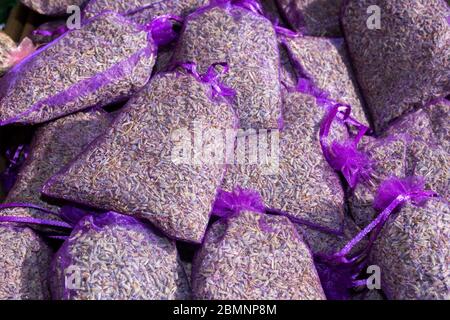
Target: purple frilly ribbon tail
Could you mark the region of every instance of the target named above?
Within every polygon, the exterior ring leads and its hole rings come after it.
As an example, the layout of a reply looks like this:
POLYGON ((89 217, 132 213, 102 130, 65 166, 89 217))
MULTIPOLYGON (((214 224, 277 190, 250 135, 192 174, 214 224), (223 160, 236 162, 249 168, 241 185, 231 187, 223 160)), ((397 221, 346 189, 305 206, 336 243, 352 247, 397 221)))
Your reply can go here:
POLYGON ((193 62, 183 62, 174 64, 174 69, 179 66, 183 68, 200 82, 208 84, 211 86, 211 97, 214 99, 220 96, 228 99, 232 99, 236 95, 236 91, 222 83, 219 76, 228 72, 229 68, 228 64, 225 62, 220 62, 212 64, 204 74, 200 74, 197 69, 197 65, 193 62), (216 66, 222 66, 222 71, 218 72, 216 66))
POLYGON ((151 33, 152 38, 154 42, 158 47, 166 45, 175 40, 178 36, 177 32, 173 28, 173 21, 181 23, 183 22, 183 18, 175 15, 170 15, 166 15, 158 16, 145 26, 145 30, 151 33))
POLYGON ((435 192, 424 190, 425 182, 424 178, 414 176, 401 179, 396 177, 389 178, 382 183, 379 188, 374 203, 374 208, 382 212, 376 218, 353 238, 339 251, 332 255, 317 254, 316 257, 323 269, 326 277, 328 273, 340 273, 347 278, 343 278, 339 281, 344 281, 348 284, 353 283, 353 287, 360 285, 365 281, 355 279, 362 270, 362 269, 374 242, 375 242, 389 217, 399 209, 404 204, 409 201, 416 206, 423 206, 429 198, 438 196, 435 192), (348 257, 352 249, 363 239, 369 234, 369 240, 366 246, 354 254, 352 257, 348 257))
POLYGON ((246 210, 258 213, 265 213, 265 207, 262 199, 259 193, 255 191, 240 188, 236 188, 231 192, 227 192, 223 190, 218 190, 217 196, 212 211, 213 215, 218 216, 224 218, 228 218, 236 216, 241 212, 246 210))
POLYGON ((335 103, 330 109, 322 123, 320 129, 320 143, 324 157, 333 169, 342 173, 350 187, 354 188, 358 182, 369 178, 372 166, 370 158, 364 153, 358 150, 357 146, 362 137, 371 130, 367 127, 351 117, 351 106, 339 103, 335 103), (342 121, 358 128, 358 134, 351 140, 346 141, 342 143, 334 141, 330 144, 327 139, 333 122, 339 115, 342 121))

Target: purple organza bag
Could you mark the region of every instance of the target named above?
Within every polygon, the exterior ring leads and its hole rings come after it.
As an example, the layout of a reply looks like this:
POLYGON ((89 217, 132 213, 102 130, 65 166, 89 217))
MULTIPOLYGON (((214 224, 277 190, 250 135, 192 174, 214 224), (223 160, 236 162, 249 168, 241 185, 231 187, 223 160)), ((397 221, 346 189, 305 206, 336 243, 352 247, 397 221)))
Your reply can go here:
POLYGON ((424 179, 416 177, 402 180, 392 179, 385 181, 381 187, 373 206, 380 211, 384 209, 380 216, 384 216, 387 211, 387 220, 377 238, 370 253, 370 264, 374 264, 380 267, 381 275, 381 287, 389 299, 404 300, 448 300, 450 296, 448 281, 450 275, 448 266, 450 257, 448 242, 450 235, 450 213, 448 202, 441 198, 429 198, 423 190, 425 183, 424 179), (397 209, 393 209, 393 205, 397 205, 397 209))
POLYGON ((357 77, 367 104, 368 110, 373 118, 375 129, 379 134, 385 129, 391 121, 406 113, 422 107, 434 99, 443 98, 450 93, 450 29, 448 21, 450 14, 450 7, 442 0, 419 0, 415 1, 399 0, 348 0, 343 14, 342 22, 350 54, 357 77), (367 12, 370 6, 373 10, 371 15, 367 12), (380 19, 379 26, 376 22, 380 19))
POLYGON ((123 216, 113 212, 109 212, 99 216, 87 216, 79 222, 57 253, 52 264, 51 291, 53 299, 64 300, 149 300, 188 299, 190 295, 189 285, 174 242, 157 234, 148 226, 131 217, 123 216))
POLYGON ((265 16, 276 25, 283 26, 284 28, 285 24, 277 6, 276 0, 260 0, 261 6, 263 10, 265 16))
POLYGON ((415 139, 421 139, 441 146, 448 152, 450 152, 450 101, 444 99, 433 102, 423 108, 416 111, 401 118, 390 126, 386 131, 385 136, 397 134, 407 133, 415 139))
POLYGON ((315 36, 341 36, 342 33, 340 27, 339 16, 342 4, 345 0, 276 0, 279 8, 282 14, 293 29, 304 34, 315 36))
POLYGON ((59 117, 93 106, 103 106, 127 98, 145 85, 149 78, 155 61, 156 46, 147 27, 135 25, 123 17, 113 13, 106 13, 88 22, 79 29, 68 32, 21 62, 0 80, 0 126, 12 123, 33 124, 44 122, 59 117))
MULTIPOLYGON (((319 133, 321 124, 329 108, 319 104, 319 100, 306 92, 293 91, 286 94, 284 98, 284 131, 257 132, 249 137, 241 136, 237 139, 235 157, 230 164, 221 187, 226 191, 231 191, 238 186, 260 192, 264 201, 265 206, 271 210, 287 215, 290 219, 336 233, 341 233, 345 207, 344 192, 338 174, 329 166, 322 153, 319 133), (247 145, 249 151, 242 156, 240 152, 247 145)), ((346 126, 342 123, 334 122, 330 130, 330 138, 345 140, 349 138, 346 126)))
POLYGON ((69 6, 82 6, 88 0, 20 0, 21 4, 22 3, 31 9, 43 15, 58 16, 66 15, 68 13, 67 10, 69 6))
POLYGON ((299 35, 294 37, 284 36, 282 40, 288 51, 293 64, 296 69, 298 78, 307 79, 316 90, 329 98, 341 103, 350 105, 353 117, 362 123, 368 126, 368 122, 363 105, 363 100, 354 76, 348 55, 347 49, 343 38, 326 38, 302 36, 299 35))
POLYGON ((141 92, 133 97, 116 118, 110 130, 93 144, 71 164, 48 181, 43 190, 46 195, 135 216, 146 219, 151 222, 169 236, 177 239, 200 243, 208 223, 212 203, 225 172, 224 147, 224 139, 232 143, 235 137, 236 120, 231 106, 225 98, 219 95, 234 93, 216 81, 218 76, 214 70, 215 65, 211 66, 207 74, 201 75, 197 73, 195 65, 186 63, 180 71, 157 74, 141 92))
POLYGON ((48 280, 48 272, 53 253, 49 246, 35 233, 31 229, 4 225, 0 225, 0 300, 48 300, 50 296, 48 280))
POLYGON ((219 193, 215 206, 214 213, 223 217, 219 221, 215 222, 207 232, 204 243, 194 259, 192 270, 192 289, 194 298, 209 300, 241 299, 260 300, 270 299, 279 300, 324 300, 325 298, 311 255, 308 248, 296 231, 294 225, 285 217, 268 215, 264 214, 264 207, 258 194, 243 190, 235 190, 232 194, 224 192, 219 193))
POLYGON ((256 128, 275 129, 280 125, 281 113, 281 100, 279 76, 279 56, 275 31, 271 22, 262 15, 258 3, 252 0, 217 0, 215 4, 198 10, 187 17, 175 50, 174 61, 193 61, 197 64, 200 71, 205 72, 212 63, 219 61, 226 61, 230 68, 229 72, 222 75, 221 80, 228 86, 237 91, 234 105, 240 121, 240 125, 242 129, 256 128))
POLYGON ((0 204, 0 222, 10 222, 27 223, 39 226, 39 220, 44 223, 46 227, 59 227, 62 220, 59 216, 60 206, 50 202, 41 196, 41 189, 46 181, 71 161, 90 143, 108 129, 112 117, 104 111, 91 111, 89 112, 79 112, 46 124, 38 128, 32 141, 27 159, 21 168, 15 182, 6 199, 4 204, 0 204))
POLYGON ((194 11, 196 9, 209 3, 209 0, 126 0, 91 0, 86 6, 83 12, 85 18, 89 19, 104 11, 113 11, 128 16, 130 20, 134 21, 140 24, 145 24, 151 21, 152 19, 162 15, 173 15, 183 17, 194 11))
POLYGON ((392 176, 405 177, 407 172, 406 163, 407 148, 410 137, 406 135, 401 135, 397 136, 390 136, 385 138, 379 139, 368 137, 364 139, 361 148, 372 161, 372 171, 369 179, 357 185, 349 195, 349 205, 351 214, 357 225, 362 228, 367 225, 376 217, 377 213, 373 208, 373 204, 378 188, 382 182, 392 176))

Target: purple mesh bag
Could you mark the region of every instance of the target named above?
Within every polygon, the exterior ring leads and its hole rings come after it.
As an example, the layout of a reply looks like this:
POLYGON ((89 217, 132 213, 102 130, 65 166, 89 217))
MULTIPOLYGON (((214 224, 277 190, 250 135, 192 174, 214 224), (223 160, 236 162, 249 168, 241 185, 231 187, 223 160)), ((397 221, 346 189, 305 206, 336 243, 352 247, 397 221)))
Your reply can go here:
POLYGON ((351 214, 358 226, 362 228, 367 225, 376 217, 377 213, 373 208, 373 203, 375 198, 376 192, 383 181, 392 176, 402 177, 406 176, 407 170, 406 166, 407 148, 410 137, 406 135, 400 135, 398 136, 391 136, 379 139, 368 137, 363 140, 362 149, 373 162, 371 175, 369 179, 357 185, 349 195, 349 205, 351 214))
POLYGON ((20 0, 21 4, 22 3, 31 9, 39 13, 44 15, 59 16, 67 14, 67 8, 72 5, 80 6, 88 0, 20 0))
POLYGON ((276 25, 283 26, 284 28, 285 24, 285 23, 278 9, 277 5, 276 0, 260 0, 261 6, 265 16, 276 25))
POLYGON ((275 31, 271 22, 262 15, 258 3, 252 0, 217 0, 215 4, 198 10, 187 17, 175 50, 174 61, 193 61, 197 64, 200 71, 205 72, 212 63, 219 61, 226 61, 229 65, 231 71, 222 75, 221 80, 228 86, 236 90, 235 109, 239 117, 241 129, 264 128, 269 129, 278 128, 281 117, 281 100, 279 76, 279 56, 275 31))
POLYGON ((29 37, 33 42, 36 45, 42 46, 53 41, 63 34, 68 31, 65 20, 57 20, 53 21, 47 22, 41 25, 30 34, 29 37))
POLYGON ((206 75, 200 75, 196 72, 194 64, 185 64, 186 72, 182 70, 156 75, 145 88, 132 98, 116 118, 108 132, 93 144, 71 164, 47 182, 43 190, 46 195, 146 219, 171 237, 182 240, 201 243, 209 218, 212 202, 225 172, 224 159, 213 159, 214 150, 223 150, 222 145, 215 140, 217 132, 230 132, 229 141, 234 141, 235 133, 235 117, 230 104, 219 94, 225 94, 228 90, 217 82, 213 64, 206 75), (193 153, 191 147, 191 139, 203 134, 203 139, 195 140, 193 153), (185 146, 188 157, 177 157, 185 146))
POLYGON ((149 79, 155 60, 156 46, 146 27, 135 25, 123 17, 113 13, 106 13, 88 22, 80 29, 72 30, 25 59, 0 80, 0 126, 12 123, 33 124, 39 123, 69 114, 95 105, 102 106, 127 98, 143 86, 149 79))
POLYGON ((143 24, 147 23, 158 16, 170 14, 183 17, 194 11, 196 9, 209 3, 209 0, 127 0, 91 0, 86 6, 83 12, 85 18, 91 18, 104 11, 113 11, 128 16, 130 20, 143 24))
MULTIPOLYGON (((103 111, 91 111, 89 112, 79 112, 46 124, 38 128, 31 143, 29 155, 19 172, 16 181, 5 200, 6 204, 0 205, 0 221, 15 221, 25 223, 30 219, 42 219, 50 223, 55 223, 56 228, 62 220, 58 215, 60 209, 58 205, 50 203, 41 196, 41 190, 45 182, 73 159, 90 143, 107 129, 111 121, 110 115, 103 111)), ((30 226, 35 224, 30 220, 30 226)))
POLYGON ((440 99, 442 100, 435 101, 420 109, 410 114, 406 115, 395 122, 387 129, 385 135, 385 136, 403 133, 407 133, 414 138, 432 142, 441 146, 448 152, 450 152, 450 102, 445 99, 440 99))
POLYGON ((4 225, 2 224, 0 228, 0 300, 48 300, 50 296, 48 280, 48 272, 53 253, 49 246, 36 234, 30 228, 23 228, 4 225))
POLYGON ((340 27, 339 16, 342 4, 345 0, 276 0, 282 14, 293 29, 304 34, 315 36, 341 36, 342 33, 340 27))
POLYGON ((389 219, 375 242, 370 254, 370 263, 379 266, 381 271, 381 286, 388 299, 401 300, 450 300, 450 293, 448 280, 450 276, 449 266, 450 254, 448 242, 450 235, 450 212, 447 201, 439 199, 430 199, 424 206, 418 206, 408 203, 396 214, 389 219))
POLYGON ((368 126, 368 121, 364 109, 363 100, 354 76, 348 55, 347 49, 343 38, 324 38, 304 36, 298 36, 294 37, 284 37, 283 41, 288 51, 293 64, 296 68, 298 77, 306 79, 314 86, 316 90, 331 99, 340 103, 347 104, 351 106, 352 115, 360 122, 368 126))
POLYGON ((258 194, 242 190, 238 190, 231 194, 221 191, 216 202, 214 212, 223 218, 215 222, 207 232, 204 243, 194 259, 192 270, 192 289, 193 297, 197 299, 216 300, 239 300, 243 299, 258 300, 272 299, 279 300, 324 300, 325 297, 309 250, 296 231, 294 226, 286 217, 278 216, 263 215, 264 207, 258 194))
POLYGON ((132 217, 124 216, 111 212, 98 216, 88 216, 79 221, 69 237, 57 253, 52 264, 51 291, 53 299, 64 300, 157 300, 188 299, 190 295, 188 282, 174 242, 153 232, 150 228, 132 217))
POLYGON ((376 132, 381 133, 392 120, 414 109, 422 107, 430 101, 447 96, 450 92, 450 29, 448 21, 450 14, 450 7, 442 0, 419 0, 415 1, 401 0, 392 1, 388 0, 348 0, 343 13, 342 23, 356 75, 367 103, 368 110, 372 115, 376 132), (370 6, 378 6, 381 15, 380 28, 367 26, 376 17, 376 8, 373 14, 367 13, 370 6))
MULTIPOLYGON (((320 125, 328 110, 325 106, 321 106, 316 98, 308 93, 296 92, 290 92, 285 95, 284 102, 284 131, 264 133, 260 131, 252 136, 238 138, 236 148, 236 158, 229 166, 221 187, 226 191, 231 191, 238 186, 260 192, 266 207, 273 211, 287 215, 292 220, 324 229, 336 233, 341 233, 345 206, 343 189, 338 175, 329 165, 323 156, 319 140, 320 125), (267 155, 266 159, 259 154, 257 161, 251 160, 252 154, 247 152, 243 161, 238 158, 240 147, 248 145, 250 149, 254 142, 258 143, 259 152, 267 150, 267 155)), ((346 127, 338 122, 334 122, 331 131, 330 137, 340 140, 348 140, 348 133, 346 127)))

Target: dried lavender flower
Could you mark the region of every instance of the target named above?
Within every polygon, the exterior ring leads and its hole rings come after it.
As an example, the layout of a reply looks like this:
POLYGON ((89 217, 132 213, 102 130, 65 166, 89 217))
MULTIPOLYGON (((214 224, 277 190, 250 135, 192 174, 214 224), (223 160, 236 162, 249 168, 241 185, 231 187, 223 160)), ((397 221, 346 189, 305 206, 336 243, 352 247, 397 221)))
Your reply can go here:
POLYGON ((340 27, 339 16, 342 4, 343 4, 344 0, 277 0, 277 2, 281 12, 293 29, 307 35, 318 36, 341 36, 342 34, 340 27))
POLYGON ((447 202, 437 199, 430 199, 424 207, 418 207, 411 204, 406 204, 395 217, 391 217, 383 228, 371 252, 371 263, 378 265, 381 271, 381 286, 389 299, 402 300, 446 300, 450 299, 449 281, 450 277, 449 267, 450 253, 448 242, 450 235, 450 212, 447 202))
POLYGON ((36 124, 78 111, 94 105, 101 106, 126 98, 146 84, 150 76, 155 60, 155 46, 147 31, 115 13, 105 13, 84 25, 81 29, 71 30, 18 65, 0 80, 0 99, 0 125, 13 123, 36 124))
POLYGON ((260 300, 265 299, 288 300, 326 300, 309 249, 302 241, 291 222, 285 217, 264 215, 249 211, 242 211, 239 216, 220 220, 214 223, 208 231, 203 245, 193 262, 192 281, 193 296, 197 299, 214 299, 218 300, 229 299, 250 299, 260 300))
MULTIPOLYGON (((285 95, 284 108, 284 130, 279 133, 279 142, 272 134, 268 134, 267 144, 271 147, 271 154, 267 163, 260 158, 257 163, 253 163, 248 159, 240 163, 236 162, 229 166, 222 185, 223 190, 230 191, 238 186, 260 192, 266 206, 271 209, 285 213, 292 219, 337 232, 341 232, 344 212, 344 193, 338 176, 325 160, 322 153, 319 141, 319 130, 322 119, 327 112, 325 108, 318 105, 314 96, 298 92, 291 92, 285 95), (279 163, 275 162, 278 156, 279 163)), ((344 141, 348 136, 346 127, 336 122, 332 128, 330 136, 344 141)), ((238 138, 237 147, 247 139, 252 136, 238 138)), ((258 146, 265 151, 267 146, 258 146)))
MULTIPOLYGON (((30 154, 21 169, 14 185, 5 200, 6 203, 26 203, 38 206, 56 213, 59 212, 59 207, 43 199, 41 195, 41 190, 45 182, 62 168, 75 158, 84 148, 107 129, 111 120, 110 115, 102 111, 93 111, 89 112, 79 112, 46 124, 38 128, 35 133, 34 137, 30 146, 30 154)), ((36 209, 24 208, 12 208, 0 210, 0 216, 10 216, 28 218, 34 218, 58 221, 62 221, 59 217, 36 209)))
POLYGON ((368 122, 363 105, 363 100, 353 73, 345 43, 343 38, 325 38, 302 36, 290 38, 285 36, 284 41, 293 63, 298 71, 298 77, 308 79, 317 90, 327 94, 328 98, 341 103, 348 104, 352 107, 352 116, 362 123, 368 126, 368 122))
POLYGON ((342 22, 350 54, 357 77, 367 104, 368 110, 373 117, 375 129, 380 135, 391 121, 411 111, 422 107, 432 100, 445 97, 450 93, 450 31, 448 20, 450 13, 450 8, 443 0, 419 0, 415 1, 401 0, 392 1, 388 0, 349 0, 343 13, 342 22), (380 26, 369 24, 371 15, 367 13, 370 6, 378 6, 381 17, 380 26))
POLYGON ((153 232, 150 228, 133 218, 110 212, 96 217, 88 216, 80 220, 70 236, 56 254, 52 268, 51 289, 53 298, 68 300, 147 300, 189 299, 190 294, 189 285, 178 255, 174 242, 153 232))
POLYGON ((230 68, 229 72, 223 75, 221 79, 226 85, 236 90, 235 109, 238 114, 241 128, 245 129, 254 128, 262 128, 269 129, 278 127, 281 114, 281 100, 279 76, 279 55, 277 47, 277 40, 272 23, 261 15, 226 1, 223 5, 212 6, 206 9, 200 9, 189 16, 186 20, 175 50, 174 61, 194 61, 201 72, 205 72, 211 64, 220 61, 226 61, 230 68))
POLYGON ((443 99, 430 103, 430 104, 421 109, 418 110, 401 118, 390 126, 383 135, 386 136, 403 133, 407 133, 415 139, 421 139, 425 141, 433 142, 438 145, 442 146, 447 152, 450 152, 450 101, 443 99))
POLYGON ((84 14, 85 18, 91 18, 104 11, 113 11, 125 15, 130 19, 138 23, 143 24, 150 22, 155 17, 168 14, 183 17, 194 11, 196 9, 209 3, 209 0, 138 0, 91 0, 84 10, 84 14))
POLYGON ((49 288, 47 279, 49 267, 52 259, 53 253, 49 246, 35 233, 29 228, 14 227, 9 225, 1 224, 0 229, 0 300, 46 300, 50 298, 49 288))
MULTIPOLYGON (((214 129, 221 131, 235 127, 235 121, 231 106, 223 100, 212 101, 210 95, 211 86, 196 80, 193 76, 173 72, 156 75, 140 93, 133 97, 116 118, 108 132, 87 149, 74 163, 48 181, 42 192, 47 195, 147 219, 169 236, 179 239, 198 243, 202 240, 209 218, 212 203, 225 171, 224 160, 216 162, 202 161, 208 145, 215 146, 215 141, 212 136, 214 129), (174 158, 174 152, 179 143, 187 140, 187 145, 191 147, 191 138, 204 134, 203 140, 199 142, 200 152, 194 151, 193 158, 183 159, 174 158)), ((192 155, 192 148, 188 153, 192 155)))

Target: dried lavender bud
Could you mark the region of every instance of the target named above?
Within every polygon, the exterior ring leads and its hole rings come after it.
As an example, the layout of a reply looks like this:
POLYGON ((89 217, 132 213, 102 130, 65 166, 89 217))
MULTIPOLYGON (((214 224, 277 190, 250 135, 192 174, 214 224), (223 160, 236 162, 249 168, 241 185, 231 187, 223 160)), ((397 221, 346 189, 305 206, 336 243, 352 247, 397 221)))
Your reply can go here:
POLYGON ((430 199, 423 208, 408 204, 395 217, 391 217, 383 228, 371 252, 371 263, 378 265, 381 270, 381 286, 389 299, 402 300, 408 299, 419 300, 446 300, 450 298, 448 281, 450 277, 449 268, 450 251, 448 246, 450 219, 450 211, 447 202, 437 199, 430 199))
MULTIPOLYGON (((102 111, 92 111, 90 112, 80 112, 57 120, 44 125, 37 129, 30 147, 30 153, 19 173, 16 182, 10 191, 5 201, 7 203, 29 203, 44 208, 53 212, 59 212, 59 207, 49 203, 41 198, 41 190, 45 182, 71 161, 90 143, 107 129, 110 123, 110 115, 102 111)), ((49 220, 61 221, 60 217, 34 209, 24 208, 13 208, 0 211, 0 216, 9 216, 44 219, 49 220)))
POLYGON ((21 4, 22 3, 31 9, 41 14, 54 16, 65 15, 67 12, 67 8, 72 5, 80 6, 88 0, 20 0, 21 4))
POLYGON ((1 76, 11 67, 10 60, 10 52, 16 48, 17 46, 15 42, 6 34, 4 32, 0 32, 0 76, 1 76))
MULTIPOLYGON (((286 95, 284 103, 284 130, 279 133, 279 142, 270 140, 266 143, 271 147, 271 155, 267 163, 261 159, 256 163, 251 163, 249 159, 241 163, 235 163, 229 166, 222 185, 223 190, 230 191, 238 186, 260 192, 265 204, 269 208, 286 213, 290 218, 311 224, 337 232, 341 232, 344 212, 344 193, 338 176, 325 160, 322 153, 319 140, 319 127, 327 110, 317 105, 315 97, 303 93, 293 92, 286 95), (275 163, 278 155, 280 163, 275 163)), ((345 126, 341 125, 335 122, 331 130, 331 136, 343 141, 348 135, 345 126)), ((237 145, 242 144, 244 140, 238 138, 237 145)), ((265 150, 267 146, 259 146, 265 150)), ((267 135, 272 140, 272 134, 267 135)))
POLYGON ((278 5, 282 14, 286 19, 293 29, 307 35, 320 36, 341 36, 342 34, 340 27, 339 16, 342 4, 345 0, 277 0, 278 5))
MULTIPOLYGON (((43 189, 44 194, 143 218, 147 219, 168 235, 177 239, 201 243, 208 221, 212 203, 225 171, 224 161, 212 162, 202 160, 208 145, 215 146, 212 136, 214 129, 221 131, 234 127, 234 115, 230 105, 222 101, 213 102, 210 97, 210 85, 197 81, 193 76, 176 73, 164 73, 154 77, 146 87, 133 97, 124 109, 116 118, 110 130, 92 145, 70 166, 50 180, 43 189), (199 145, 200 152, 194 151, 194 157, 179 161, 173 154, 180 141, 187 141, 187 146, 191 147, 191 138, 197 139, 202 133, 204 137, 199 145)), ((192 156, 192 148, 188 153, 192 156)))
POLYGON ((22 228, 9 226, 2 224, 0 228, 0 300, 46 300, 50 298, 49 288, 47 280, 49 268, 53 253, 48 245, 36 234, 30 228, 22 228))
POLYGON ((428 141, 417 139, 413 139, 407 147, 407 176, 414 175, 424 177, 426 181, 426 188, 435 192, 444 198, 448 198, 450 195, 450 159, 448 151, 438 146, 434 146, 428 141))
POLYGON ((208 4, 209 0, 139 0, 91 0, 84 10, 84 14, 85 18, 91 18, 104 11, 113 11, 122 14, 126 14, 129 19, 141 24, 147 23, 157 16, 169 14, 183 17, 194 11, 195 9, 208 4))
POLYGON ((151 300, 188 299, 190 294, 188 282, 176 250, 175 243, 167 238, 159 236, 149 228, 133 218, 110 212, 98 217, 89 216, 82 219, 57 253, 52 268, 51 289, 53 298, 68 300, 151 300))
POLYGON ((338 102, 351 105, 352 109, 352 116, 362 123, 367 125, 368 121, 364 110, 362 97, 359 91, 352 69, 345 44, 344 39, 340 38, 300 37, 291 38, 285 37, 284 42, 288 50, 293 63, 297 67, 299 77, 308 79, 316 89, 327 94, 328 97, 338 102))
MULTIPOLYGON (((295 224, 298 233, 302 235, 304 241, 307 243, 313 254, 321 254, 330 255, 335 253, 342 249, 353 237, 357 235, 360 230, 350 218, 345 217, 343 225, 343 230, 342 234, 334 234, 314 229, 308 226, 300 224, 295 224)), ((366 245, 366 241, 361 241, 358 245, 354 247, 350 253, 351 254, 355 253, 360 250, 366 245)))
POLYGON ((403 133, 407 133, 415 139, 421 139, 424 141, 433 142, 443 147, 448 152, 450 152, 450 101, 443 99, 432 103, 427 106, 401 118, 390 126, 386 131, 384 135, 385 136, 393 135, 403 133))
POLYGON ((444 97, 450 93, 450 30, 447 19, 450 14, 450 7, 443 0, 419 0, 415 1, 401 0, 394 1, 386 0, 349 0, 344 11, 342 21, 346 38, 356 75, 367 103, 368 111, 372 114, 376 132, 381 133, 392 120, 414 109, 422 107, 430 101, 439 98, 444 97), (370 26, 370 15, 366 12, 370 6, 378 6, 381 14, 380 25, 370 26))
POLYGON ((409 137, 405 135, 391 136, 383 139, 365 138, 364 143, 361 150, 368 155, 373 162, 372 170, 370 179, 364 181, 356 186, 349 198, 349 204, 351 213, 356 223, 360 228, 364 228, 377 216, 377 212, 373 208, 374 198, 381 183, 392 176, 402 177, 406 177, 407 167, 406 156, 409 137))
POLYGON ((243 8, 228 3, 222 6, 215 6, 197 11, 187 18, 179 40, 176 47, 174 57, 174 61, 194 61, 201 72, 205 72, 211 64, 220 61, 226 61, 230 67, 229 71, 220 78, 226 85, 236 90, 235 108, 238 114, 241 128, 264 128, 269 129, 278 127, 278 122, 281 116, 281 101, 279 75, 279 56, 276 36, 272 23, 262 16, 243 8))
POLYGON ((0 99, 0 124, 21 123, 32 124, 44 122, 92 106, 102 106, 128 97, 142 87, 149 79, 155 60, 155 47, 147 32, 140 27, 134 25, 124 18, 113 13, 107 13, 97 17, 79 29, 68 32, 41 50, 30 58, 25 60, 0 80, 0 99))
POLYGON ((259 300, 263 299, 326 300, 308 247, 304 244, 292 224, 286 217, 263 215, 248 211, 242 211, 239 216, 227 219, 223 219, 213 224, 207 233, 204 244, 198 253, 193 263, 192 286, 193 296, 198 299, 252 299, 259 300))

